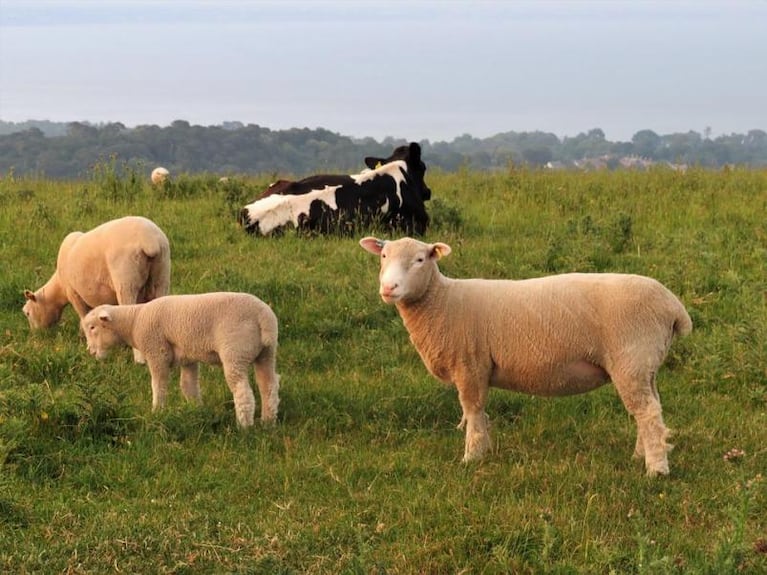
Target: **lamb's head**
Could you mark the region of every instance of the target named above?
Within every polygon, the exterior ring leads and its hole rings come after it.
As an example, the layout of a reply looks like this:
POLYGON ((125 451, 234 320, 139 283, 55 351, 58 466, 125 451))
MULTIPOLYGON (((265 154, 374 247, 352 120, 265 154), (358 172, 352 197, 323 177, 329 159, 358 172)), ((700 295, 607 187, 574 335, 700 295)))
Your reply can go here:
POLYGON ((100 359, 104 359, 111 348, 123 342, 122 338, 112 329, 113 316, 112 309, 116 306, 106 305, 102 305, 93 309, 82 319, 81 324, 82 330, 86 337, 88 350, 90 354, 100 359))
POLYGON ((42 289, 35 293, 25 289, 24 296, 26 300, 22 310, 28 321, 31 329, 38 329, 47 328, 55 324, 59 321, 63 309, 46 301, 44 292, 42 289))
POLYGON ((435 275, 439 273, 436 261, 452 252, 449 245, 442 243, 429 244, 410 238, 404 238, 393 241, 386 241, 371 237, 360 239, 360 245, 369 252, 380 256, 379 292, 384 302, 392 304, 398 302, 409 303, 419 300, 426 291, 435 275))

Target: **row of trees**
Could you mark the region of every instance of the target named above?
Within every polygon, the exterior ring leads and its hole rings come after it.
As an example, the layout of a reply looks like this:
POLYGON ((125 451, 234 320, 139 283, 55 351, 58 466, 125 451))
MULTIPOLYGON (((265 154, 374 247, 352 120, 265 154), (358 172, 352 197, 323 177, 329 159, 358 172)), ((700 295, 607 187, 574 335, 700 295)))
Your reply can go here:
MULTIPOLYGON (((272 130, 256 125, 231 122, 217 126, 201 126, 178 120, 165 127, 150 125, 127 128, 121 123, 94 125, 77 122, 62 124, 49 122, 16 124, 0 120, 0 174, 39 175, 56 178, 75 178, 87 174, 96 163, 112 158, 149 169, 160 164, 175 173, 210 172, 220 174, 268 173, 301 175, 324 170, 358 171, 366 155, 386 156, 405 140, 387 138, 379 142, 372 138, 355 139, 323 129, 272 130)), ((712 138, 693 132, 659 135, 649 129, 637 132, 630 142, 609 142, 599 128, 571 137, 559 138, 554 134, 542 132, 508 132, 482 139, 464 135, 447 142, 422 141, 423 155, 429 167, 453 171, 464 166, 480 170, 505 168, 511 163, 535 166, 568 165, 589 158, 602 158, 608 167, 620 167, 622 158, 639 156, 651 161, 712 167, 734 164, 767 167, 767 132, 760 130, 712 138)))

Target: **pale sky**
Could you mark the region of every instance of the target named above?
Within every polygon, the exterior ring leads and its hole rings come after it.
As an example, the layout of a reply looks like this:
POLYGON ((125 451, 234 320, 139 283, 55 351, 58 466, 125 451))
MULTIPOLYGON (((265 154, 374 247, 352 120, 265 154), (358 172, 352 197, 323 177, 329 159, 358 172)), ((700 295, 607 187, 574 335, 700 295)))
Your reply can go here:
POLYGON ((167 125, 178 119, 206 126, 234 120, 274 129, 321 127, 347 136, 447 141, 466 133, 482 138, 506 131, 547 131, 563 137, 601 127, 610 141, 625 141, 644 128, 663 134, 711 129, 712 136, 767 128, 767 1, 640 1, 534 1, 318 0, 314 1, 154 0, 0 0, 0 120, 120 122, 130 127, 143 124, 167 125))

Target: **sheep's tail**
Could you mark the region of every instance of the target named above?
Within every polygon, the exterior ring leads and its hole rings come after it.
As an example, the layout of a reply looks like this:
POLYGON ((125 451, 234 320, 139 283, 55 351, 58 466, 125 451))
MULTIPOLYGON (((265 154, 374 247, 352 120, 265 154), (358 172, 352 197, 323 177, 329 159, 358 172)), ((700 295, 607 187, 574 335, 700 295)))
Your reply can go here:
POLYGON ((170 253, 170 248, 166 237, 157 237, 145 242, 142 246, 142 251, 149 262, 149 272, 146 285, 146 301, 150 301, 156 298, 170 294, 170 276, 171 272, 170 253))
POLYGON ((278 344, 278 319, 272 310, 268 306, 262 315, 260 323, 261 338, 262 344, 265 350, 269 350, 269 354, 276 355, 276 352, 278 344))
POLYGON ((690 317, 682 302, 677 299, 678 304, 673 326, 673 330, 676 335, 683 336, 689 334, 692 330, 693 325, 690 317))

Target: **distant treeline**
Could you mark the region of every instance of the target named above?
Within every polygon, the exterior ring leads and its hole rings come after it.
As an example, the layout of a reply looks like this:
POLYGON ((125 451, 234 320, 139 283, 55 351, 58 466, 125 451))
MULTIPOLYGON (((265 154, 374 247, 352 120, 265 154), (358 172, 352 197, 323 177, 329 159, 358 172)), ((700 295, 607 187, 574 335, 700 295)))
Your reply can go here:
MULTIPOLYGON (((187 121, 178 120, 165 127, 147 125, 128 128, 120 123, 94 125, 80 122, 64 123, 33 121, 18 123, 0 121, 0 176, 10 173, 21 176, 35 175, 56 178, 74 178, 86 176, 98 163, 115 160, 148 171, 161 164, 173 173, 253 174, 300 175, 321 171, 357 171, 363 168, 363 156, 388 156, 395 147, 406 142, 402 139, 387 138, 380 142, 372 138, 353 138, 323 129, 272 130, 258 125, 229 122, 215 126, 190 125, 187 121)), ((654 165, 721 167, 725 165, 767 166, 767 132, 757 128, 746 133, 714 137, 693 132, 659 135, 650 130, 640 130, 627 142, 609 142, 600 128, 576 136, 561 138, 546 132, 506 132, 482 140, 465 134, 449 142, 420 141, 427 167, 453 171, 464 167, 477 170, 505 169, 510 165, 527 165, 535 167, 596 169, 643 168, 654 165)))

